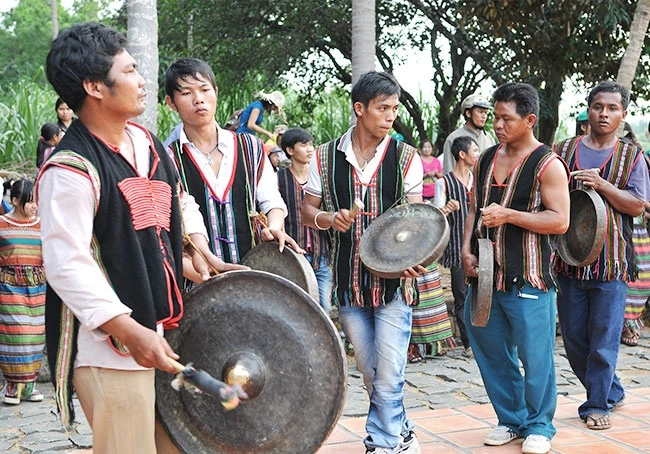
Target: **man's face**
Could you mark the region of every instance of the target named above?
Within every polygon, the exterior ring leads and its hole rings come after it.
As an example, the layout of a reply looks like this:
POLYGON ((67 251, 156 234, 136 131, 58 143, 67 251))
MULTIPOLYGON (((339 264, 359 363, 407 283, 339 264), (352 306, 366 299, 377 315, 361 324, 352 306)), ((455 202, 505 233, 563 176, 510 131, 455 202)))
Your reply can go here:
POLYGON ((588 109, 588 119, 592 135, 600 136, 614 134, 619 126, 626 116, 628 112, 623 109, 621 93, 601 92, 595 95, 588 109))
POLYGON ((361 102, 354 103, 354 109, 357 116, 357 126, 363 128, 375 138, 382 139, 388 134, 398 114, 399 102, 397 95, 381 96, 372 99, 366 108, 361 102))
POLYGON ((293 162, 301 164, 309 164, 312 158, 314 153, 314 149, 313 142, 301 143, 303 142, 298 142, 292 147, 287 147, 287 152, 290 156, 293 162))
POLYGON ((505 143, 505 144, 517 142, 526 136, 535 124, 536 116, 532 114, 522 118, 516 111, 516 103, 512 101, 508 102, 499 101, 495 104, 494 111, 494 120, 493 124, 495 134, 500 143, 505 143))
POLYGON ((166 96, 166 101, 169 107, 178 112, 184 124, 195 126, 201 126, 214 122, 217 100, 217 90, 212 86, 211 82, 197 73, 194 77, 189 77, 185 80, 178 80, 180 89, 174 92, 173 100, 170 96, 166 96))
POLYGON ((120 53, 115 55, 113 59, 113 64, 108 74, 108 79, 112 81, 112 85, 107 87, 107 95, 104 99, 104 106, 107 114, 111 111, 120 114, 128 119, 134 118, 140 115, 144 112, 146 105, 146 92, 144 88, 145 81, 138 72, 135 59, 125 50, 120 53))
POLYGON ((476 127, 480 129, 484 128, 486 123, 489 111, 487 108, 479 107, 474 107, 467 112, 468 116, 476 127))
POLYGON ((477 144, 472 141, 467 151, 463 151, 460 156, 463 160, 468 166, 473 167, 476 163, 480 153, 480 151, 477 144))

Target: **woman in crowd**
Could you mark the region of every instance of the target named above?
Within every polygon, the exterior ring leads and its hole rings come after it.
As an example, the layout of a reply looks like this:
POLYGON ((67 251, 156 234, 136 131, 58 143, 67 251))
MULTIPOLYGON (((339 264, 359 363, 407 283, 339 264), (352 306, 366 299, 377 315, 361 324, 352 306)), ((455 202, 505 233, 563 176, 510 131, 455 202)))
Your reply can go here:
POLYGON ((283 109, 285 102, 285 98, 283 94, 277 90, 267 94, 261 91, 257 94, 258 99, 249 104, 241 115, 237 133, 244 133, 265 135, 271 140, 275 142, 276 136, 271 132, 261 127, 263 120, 264 112, 270 113, 275 112, 283 117, 283 109))
POLYGON ((39 170, 43 164, 47 159, 58 143, 59 143, 62 136, 62 130, 58 125, 51 123, 46 123, 41 127, 40 136, 37 144, 36 153, 36 165, 39 170))
POLYGON ((5 404, 16 405, 22 400, 37 402, 43 400, 43 394, 34 387, 42 362, 45 337, 45 326, 44 321, 46 284, 42 261, 40 231, 40 220, 37 216, 37 206, 34 200, 33 182, 21 178, 12 185, 10 195, 13 209, 10 213, 0 216, 0 369, 6 381, 2 393, 2 399, 5 404))
POLYGON ((435 194, 435 181, 443 176, 443 167, 439 159, 433 155, 435 148, 431 140, 425 138, 420 145, 420 152, 423 168, 423 198, 426 200, 430 200, 434 198, 435 194))
POLYGON ((66 132, 70 125, 74 117, 74 112, 68 106, 61 98, 57 98, 55 105, 55 108, 57 116, 57 124, 61 130, 63 136, 66 132))

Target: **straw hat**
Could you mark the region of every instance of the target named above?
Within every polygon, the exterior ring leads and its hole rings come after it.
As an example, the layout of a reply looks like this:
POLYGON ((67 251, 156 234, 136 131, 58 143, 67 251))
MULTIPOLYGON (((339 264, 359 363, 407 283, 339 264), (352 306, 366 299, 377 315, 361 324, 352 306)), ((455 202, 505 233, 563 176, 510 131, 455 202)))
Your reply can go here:
POLYGON ((270 93, 266 93, 262 91, 258 92, 258 97, 262 100, 269 102, 276 106, 281 113, 285 104, 285 96, 279 91, 274 91, 270 93))

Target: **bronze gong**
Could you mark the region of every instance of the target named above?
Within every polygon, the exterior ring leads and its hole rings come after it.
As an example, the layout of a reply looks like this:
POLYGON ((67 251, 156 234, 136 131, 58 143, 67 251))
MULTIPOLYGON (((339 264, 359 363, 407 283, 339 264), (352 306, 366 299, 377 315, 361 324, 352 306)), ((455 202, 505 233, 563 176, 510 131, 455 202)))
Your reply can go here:
POLYGON ((473 277, 470 279, 472 288, 470 313, 472 326, 485 327, 489 321, 492 299, 494 272, 494 264, 493 245, 490 239, 478 239, 478 258, 479 262, 477 270, 478 278, 473 277))
POLYGON ((427 266, 441 258, 449 240, 450 230, 446 217, 438 208, 426 203, 409 203, 391 208, 379 216, 372 222, 364 233, 360 241, 359 252, 362 262, 374 275, 384 278, 399 278, 406 269, 420 265, 427 266))
POLYGON ((165 337, 184 362, 192 362, 212 376, 229 384, 240 384, 249 397, 233 410, 226 412, 219 400, 210 396, 193 394, 184 389, 178 392, 170 387, 168 374, 156 372, 156 405, 163 426, 182 453, 314 453, 333 430, 343 408, 347 379, 346 360, 337 330, 312 297, 296 285, 281 277, 262 271, 246 270, 221 274, 196 287, 185 298, 185 314, 178 329, 167 332, 165 337))
POLYGON ((557 250, 561 258, 568 264, 574 266, 585 266, 594 262, 603 248, 606 230, 606 212, 605 205, 601 197, 594 189, 575 189, 570 192, 570 224, 568 230, 557 239, 557 250))
POLYGON ((297 285, 311 295, 315 301, 319 301, 319 295, 318 284, 313 269, 310 264, 304 256, 294 251, 287 245, 281 253, 277 242, 263 242, 252 248, 242 259, 241 264, 248 266, 255 270, 264 271, 281 276, 297 285))

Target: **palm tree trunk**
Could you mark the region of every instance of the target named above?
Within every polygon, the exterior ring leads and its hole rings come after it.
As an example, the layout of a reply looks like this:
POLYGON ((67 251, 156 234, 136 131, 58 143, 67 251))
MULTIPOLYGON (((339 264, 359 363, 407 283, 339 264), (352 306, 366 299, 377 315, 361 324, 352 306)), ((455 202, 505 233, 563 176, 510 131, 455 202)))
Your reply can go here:
POLYGON ((58 1, 56 0, 50 0, 51 11, 52 33, 52 38, 54 41, 58 35, 58 1))
MULTIPOLYGON (((352 83, 356 82, 362 74, 375 69, 375 41, 376 37, 375 22, 375 0, 352 0, 352 54, 351 58, 352 68, 352 83)), ((356 116, 351 111, 351 124, 356 124, 356 116)))
POLYGON ((147 92, 147 105, 144 113, 135 120, 153 132, 157 133, 157 118, 158 70, 159 66, 158 57, 158 33, 157 0, 127 0, 127 48, 138 63, 138 71, 146 81, 145 88, 147 92))
POLYGON ((632 84, 643 46, 644 41, 650 19, 650 0, 639 0, 634 15, 630 30, 630 41, 622 58, 617 77, 617 82, 625 86, 626 88, 631 89, 632 84))

